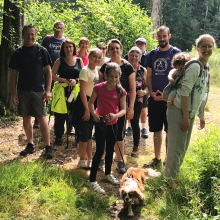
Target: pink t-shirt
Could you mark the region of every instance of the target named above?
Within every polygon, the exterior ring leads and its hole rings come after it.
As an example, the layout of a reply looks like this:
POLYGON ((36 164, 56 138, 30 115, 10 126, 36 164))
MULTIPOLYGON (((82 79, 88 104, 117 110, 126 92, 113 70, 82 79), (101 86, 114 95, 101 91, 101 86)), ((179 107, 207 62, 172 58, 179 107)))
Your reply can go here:
MULTIPOLYGON (((84 67, 88 65, 89 63, 88 53, 86 50, 86 54, 82 60, 84 65, 84 67)), ((76 57, 80 57, 79 54, 80 48, 79 50, 78 48, 76 57)))
MULTIPOLYGON (((98 114, 103 117, 103 118, 106 122, 107 125, 111 125, 111 122, 107 120, 106 119, 106 114, 107 116, 110 112, 111 113, 115 114, 119 112, 118 107, 120 103, 120 98, 121 98, 118 94, 117 89, 116 91, 116 86, 111 90, 109 91, 106 86, 106 82, 102 82, 94 86, 93 90, 94 90, 97 95, 97 107, 95 111, 98 114)), ((112 124, 114 124, 117 122, 117 118, 112 121, 112 124)), ((123 96, 127 94, 126 93, 124 90, 123 95, 123 96)))

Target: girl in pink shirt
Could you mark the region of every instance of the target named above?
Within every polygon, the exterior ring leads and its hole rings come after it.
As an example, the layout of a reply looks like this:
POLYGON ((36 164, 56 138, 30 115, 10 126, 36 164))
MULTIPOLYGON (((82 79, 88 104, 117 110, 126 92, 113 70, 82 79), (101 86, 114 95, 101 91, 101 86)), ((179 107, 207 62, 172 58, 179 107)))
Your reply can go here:
POLYGON ((126 112, 126 93, 122 87, 120 83, 120 77, 121 71, 120 66, 116 63, 112 62, 107 64, 105 71, 105 75, 108 81, 97 84, 98 85, 94 86, 93 91, 91 97, 89 101, 89 108, 95 122, 96 152, 93 158, 90 177, 90 186, 96 191, 101 193, 105 193, 105 192, 96 181, 96 176, 98 169, 99 164, 105 148, 106 143, 105 169, 105 181, 109 182, 113 184, 119 184, 119 182, 111 173, 111 167, 113 158, 114 146, 116 142, 117 132, 117 122, 118 118, 123 116, 126 112), (107 126, 100 126, 100 117, 104 120, 107 126), (93 103, 97 97, 97 107, 95 111, 93 103), (120 112, 118 107, 120 103, 120 112))

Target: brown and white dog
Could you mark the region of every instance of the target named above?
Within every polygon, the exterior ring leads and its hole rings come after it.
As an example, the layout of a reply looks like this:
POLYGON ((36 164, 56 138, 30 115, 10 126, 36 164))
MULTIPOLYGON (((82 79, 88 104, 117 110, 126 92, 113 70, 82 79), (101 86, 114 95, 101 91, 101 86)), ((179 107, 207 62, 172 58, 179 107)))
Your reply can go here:
POLYGON ((133 203, 138 204, 138 203, 143 204, 145 197, 143 193, 143 192, 145 188, 144 184, 146 180, 160 176, 160 172, 156 172, 155 170, 149 168, 147 169, 140 168, 136 168, 130 167, 127 171, 122 177, 120 184, 120 190, 119 188, 121 198, 124 200, 124 208, 128 208, 128 216, 130 217, 134 216, 132 209, 132 205, 133 203))

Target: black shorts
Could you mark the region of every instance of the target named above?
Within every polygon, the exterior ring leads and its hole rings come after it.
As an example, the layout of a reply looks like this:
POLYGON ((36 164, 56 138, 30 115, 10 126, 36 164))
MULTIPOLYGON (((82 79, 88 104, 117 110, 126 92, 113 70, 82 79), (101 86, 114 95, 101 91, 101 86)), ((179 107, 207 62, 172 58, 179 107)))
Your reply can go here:
POLYGON ((141 108, 145 108, 148 107, 148 101, 149 93, 147 93, 147 94, 143 96, 143 107, 141 108))
POLYGON ((166 102, 164 101, 153 101, 155 100, 151 97, 149 97, 148 102, 148 113, 149 131, 152 132, 157 132, 162 130, 164 125, 164 131, 166 131, 167 133, 168 127, 168 126, 166 114, 167 109, 166 102))

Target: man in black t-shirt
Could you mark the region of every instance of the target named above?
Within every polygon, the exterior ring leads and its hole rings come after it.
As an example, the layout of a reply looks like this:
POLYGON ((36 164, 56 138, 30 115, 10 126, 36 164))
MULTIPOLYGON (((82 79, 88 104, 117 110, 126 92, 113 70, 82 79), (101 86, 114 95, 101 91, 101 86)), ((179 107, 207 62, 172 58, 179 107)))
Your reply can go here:
POLYGON ((50 98, 51 95, 50 92, 52 77, 51 68, 51 60, 49 55, 47 51, 44 47, 35 44, 36 36, 36 27, 29 25, 24 25, 22 32, 22 37, 24 42, 23 46, 18 48, 13 54, 10 61, 9 67, 12 71, 11 75, 12 91, 12 102, 16 105, 18 105, 18 111, 22 118, 23 116, 23 124, 24 128, 27 138, 28 143, 25 149, 19 153, 22 157, 28 154, 32 154, 34 152, 33 135, 33 129, 31 121, 31 117, 37 117, 40 125, 40 129, 46 146, 46 156, 48 159, 53 158, 53 153, 52 148, 50 145, 50 136, 49 127, 47 123, 46 116, 46 103, 50 98), (44 88, 45 81, 46 79, 46 88, 44 88), (44 79, 44 71, 45 73, 45 79, 44 79))

